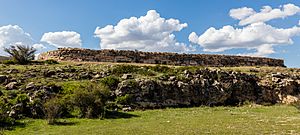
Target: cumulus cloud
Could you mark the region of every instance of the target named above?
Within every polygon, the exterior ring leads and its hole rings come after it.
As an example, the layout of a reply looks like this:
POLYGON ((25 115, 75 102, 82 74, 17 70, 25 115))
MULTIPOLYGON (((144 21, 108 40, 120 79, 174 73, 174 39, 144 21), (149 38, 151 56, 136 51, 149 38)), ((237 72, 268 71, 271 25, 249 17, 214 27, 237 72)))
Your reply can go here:
POLYGON ((1 26, 0 29, 0 46, 1 48, 16 44, 16 43, 21 44, 31 45, 33 42, 33 40, 30 34, 25 32, 22 28, 17 25, 8 25, 6 26, 1 26))
POLYGON ((80 34, 76 32, 72 31, 63 31, 61 32, 52 32, 44 33, 44 34, 41 39, 42 42, 45 42, 56 47, 62 47, 60 48, 67 47, 75 47, 80 48, 82 44, 82 42, 80 38, 80 34))
POLYGON ((254 50, 257 52, 240 54, 241 55, 262 56, 266 56, 275 53, 274 46, 278 45, 287 44, 293 44, 292 38, 300 34, 300 27, 299 25, 289 28, 280 28, 274 27, 265 23, 271 19, 282 18, 294 15, 300 10, 299 7, 292 4, 287 4, 282 6, 281 5, 281 9, 273 9, 269 6, 264 6, 259 13, 256 12, 251 8, 244 7, 230 10, 229 14, 232 18, 240 20, 239 25, 245 25, 244 27, 238 28, 228 25, 223 27, 219 29, 212 27, 206 30, 203 34, 199 36, 193 31, 189 36, 189 41, 192 43, 198 44, 202 47, 204 51, 211 52, 221 52, 232 49, 239 49, 254 50))
POLYGON ((174 32, 181 31, 182 29, 187 27, 187 23, 180 23, 180 21, 176 19, 166 19, 161 17, 159 13, 154 10, 149 10, 145 16, 138 17, 132 17, 127 19, 123 19, 118 22, 116 26, 108 25, 102 28, 97 27, 94 33, 96 37, 100 37, 100 45, 102 49, 111 49, 130 50, 151 51, 179 52, 183 52, 192 51, 193 48, 183 43, 177 42, 173 33, 174 32))
POLYGON ((272 46, 280 44, 292 44, 293 42, 292 37, 300 34, 300 27, 295 26, 291 28, 284 29, 272 27, 273 26, 263 23, 255 23, 242 28, 235 28, 231 26, 225 26, 220 29, 216 29, 212 27, 205 31, 202 35, 198 37, 195 33, 191 33, 189 37, 190 42, 198 44, 204 48, 204 51, 213 52, 220 52, 231 49, 241 48, 250 49, 254 49, 258 51, 248 55, 262 56, 266 56, 266 55, 274 53, 272 46))
POLYGON ((29 33, 25 32, 20 26, 16 25, 7 25, 5 26, 1 26, 0 29, 0 55, 8 55, 5 51, 4 53, 4 48, 7 48, 12 45, 22 45, 31 46, 35 48, 39 53, 47 48, 43 45, 35 42, 34 40, 29 33))
POLYGON ((240 20, 245 19, 245 18, 250 16, 251 15, 255 14, 256 13, 252 8, 242 7, 244 8, 231 9, 229 13, 229 14, 232 18, 240 20))
POLYGON ((268 6, 263 6, 260 12, 255 12, 252 8, 242 7, 244 8, 231 9, 229 13, 230 16, 235 19, 240 20, 239 25, 243 26, 246 25, 254 23, 262 22, 266 22, 272 20, 272 19, 283 18, 290 16, 292 16, 300 12, 300 8, 297 6, 293 4, 287 4, 285 5, 279 7, 281 8, 276 8, 272 9, 272 7, 268 6))

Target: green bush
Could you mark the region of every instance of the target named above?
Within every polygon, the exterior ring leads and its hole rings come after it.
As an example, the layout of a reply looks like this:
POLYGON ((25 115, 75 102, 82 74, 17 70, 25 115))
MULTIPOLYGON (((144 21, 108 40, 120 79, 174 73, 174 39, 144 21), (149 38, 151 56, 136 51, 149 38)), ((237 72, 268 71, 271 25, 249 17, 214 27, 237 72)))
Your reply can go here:
POLYGON ((132 97, 128 94, 125 94, 127 95, 117 97, 116 99, 116 103, 118 104, 125 105, 129 105, 131 102, 132 101, 132 97))
POLYGON ((111 69, 111 73, 113 74, 120 75, 120 74, 133 73, 137 72, 139 67, 132 65, 117 65, 111 69))
POLYGON ((51 59, 43 61, 45 64, 50 64, 48 65, 55 64, 59 64, 59 62, 55 60, 51 59))
POLYGON ((155 72, 148 68, 145 68, 143 67, 139 69, 137 73, 145 76, 155 76, 156 75, 155 72))
POLYGON ((109 77, 102 78, 100 81, 101 83, 107 86, 111 89, 113 90, 117 88, 117 87, 120 82, 119 78, 114 76, 107 76, 109 77))
POLYGON ((2 63, 4 64, 11 65, 18 63, 14 60, 4 60, 2 63))
POLYGON ((73 95, 72 96, 72 101, 74 105, 74 107, 78 107, 80 111, 80 117, 90 118, 103 117, 105 116, 105 106, 109 96, 110 92, 106 88, 96 84, 91 84, 86 87, 81 87, 81 89, 77 89, 75 90, 73 95))
POLYGON ((0 97, 0 128, 6 128, 14 125, 15 121, 15 119, 11 117, 9 117, 9 113, 7 112, 10 112, 10 105, 7 103, 6 102, 3 98, 4 97, 0 97))
POLYGON ((32 113, 30 109, 30 102, 29 97, 25 94, 18 94, 16 98, 13 101, 13 105, 15 106, 12 106, 12 111, 13 109, 14 113, 11 117, 13 117, 17 119, 19 119, 25 117, 30 117, 32 113))
POLYGON ((8 116, 10 115, 6 112, 4 111, 6 110, 1 110, 0 113, 0 128, 6 128, 14 125, 15 123, 15 119, 8 116))
POLYGON ((63 110, 63 106, 59 99, 57 98, 53 98, 49 100, 44 104, 45 111, 46 113, 46 117, 48 121, 48 124, 53 124, 57 123, 57 119, 60 118, 61 118, 62 110, 63 110))
POLYGON ((167 66, 156 65, 156 66, 149 67, 150 69, 156 72, 162 73, 166 73, 171 72, 172 69, 167 66))
POLYGON ((85 84, 83 82, 75 81, 70 81, 66 82, 62 82, 61 84, 62 88, 62 92, 60 93, 64 94, 68 94, 73 93, 74 90, 78 89, 83 85, 81 84, 85 84))

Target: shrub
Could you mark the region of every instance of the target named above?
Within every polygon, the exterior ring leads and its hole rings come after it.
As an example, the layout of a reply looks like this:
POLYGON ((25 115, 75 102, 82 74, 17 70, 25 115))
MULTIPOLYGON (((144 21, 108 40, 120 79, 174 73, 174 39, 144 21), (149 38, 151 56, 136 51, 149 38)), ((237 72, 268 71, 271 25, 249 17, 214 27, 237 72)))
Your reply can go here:
POLYGON ((116 103, 118 104, 125 105, 129 105, 131 102, 132 98, 129 94, 125 94, 127 95, 117 97, 116 99, 116 103))
POLYGON ((155 72, 148 68, 145 68, 143 67, 138 70, 138 74, 140 74, 146 76, 155 76, 156 75, 155 72))
POLYGON ((44 118, 45 116, 45 112, 43 102, 40 98, 36 98, 30 103, 31 109, 30 108, 31 112, 31 117, 34 118, 44 118))
POLYGON ((48 124, 53 124, 57 123, 57 119, 61 117, 62 112, 63 108, 63 106, 59 99, 57 98, 53 98, 49 100, 44 104, 45 111, 46 113, 46 117, 48 121, 48 124))
POLYGON ((14 60, 4 60, 2 63, 4 64, 11 65, 18 63, 14 60))
POLYGON ((3 98, 0 98, 0 128, 5 128, 11 126, 13 126, 15 122, 15 119, 11 117, 9 117, 9 113, 7 112, 10 112, 10 105, 9 105, 5 102, 3 98))
POLYGON ((14 125, 15 123, 15 119, 8 116, 10 115, 6 112, 4 111, 6 110, 1 110, 0 113, 0 128, 9 127, 14 125))
POLYGON ((103 117, 104 117, 105 113, 105 105, 109 95, 110 94, 107 88, 103 87, 99 85, 93 84, 88 85, 90 86, 85 87, 81 87, 81 89, 79 89, 75 90, 73 95, 71 96, 73 97, 72 99, 74 106, 79 108, 80 112, 80 117, 90 118, 103 117))
POLYGON ((30 102, 29 97, 25 94, 18 94, 16 98, 14 99, 13 103, 14 105, 10 108, 12 109, 14 113, 10 116, 15 118, 18 119, 23 118, 25 116, 31 116, 32 113, 30 109, 30 104, 29 104, 30 102))
POLYGON ((154 71, 157 72, 163 73, 167 73, 171 71, 171 68, 170 68, 166 66, 156 65, 157 66, 149 67, 149 68, 154 71))
POLYGON ((50 64, 48 65, 55 64, 59 64, 59 62, 55 60, 51 59, 43 61, 45 64, 50 64))
POLYGON ((64 94, 69 94, 73 93, 73 91, 80 88, 82 84, 82 82, 76 81, 69 81, 67 82, 63 82, 61 83, 62 89, 61 93, 64 94))
POLYGON ((27 46, 23 45, 14 45, 16 46, 11 46, 8 48, 4 48, 4 51, 11 55, 11 56, 16 63, 19 64, 27 64, 31 62, 34 58, 35 56, 34 54, 36 51, 37 50, 32 47, 27 46))
POLYGON ((131 65, 116 65, 115 67, 111 69, 112 74, 120 75, 121 74, 129 73, 133 73, 137 72, 139 67, 131 65))
POLYGON ((182 67, 178 67, 174 70, 176 70, 176 72, 181 73, 185 71, 186 70, 187 70, 192 73, 194 73, 198 70, 200 69, 204 69, 204 67, 202 66, 180 66, 182 67))
POLYGON ((111 89, 113 90, 117 88, 117 86, 120 82, 119 78, 114 76, 107 76, 109 77, 102 78, 100 81, 101 83, 107 86, 111 89))

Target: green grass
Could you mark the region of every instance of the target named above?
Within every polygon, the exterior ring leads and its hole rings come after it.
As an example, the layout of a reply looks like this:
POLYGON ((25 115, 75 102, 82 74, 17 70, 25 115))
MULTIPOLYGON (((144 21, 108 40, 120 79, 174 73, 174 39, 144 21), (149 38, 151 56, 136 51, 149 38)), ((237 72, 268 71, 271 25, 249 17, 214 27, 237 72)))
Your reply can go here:
POLYGON ((238 107, 203 107, 191 108, 169 109, 156 110, 138 111, 127 113, 135 116, 130 118, 106 119, 102 120, 96 119, 66 119, 62 120, 71 123, 70 125, 47 125, 46 120, 37 120, 29 119, 23 120, 25 127, 17 127, 13 130, 3 132, 6 134, 16 134, 25 135, 36 134, 40 135, 47 134, 55 134, 90 135, 94 134, 117 135, 136 134, 140 135, 145 134, 159 134, 163 135, 170 134, 170 135, 177 134, 181 135, 200 134, 281 134, 300 134, 300 112, 295 107, 291 106, 279 105, 281 106, 256 106, 248 107, 250 106, 238 107))

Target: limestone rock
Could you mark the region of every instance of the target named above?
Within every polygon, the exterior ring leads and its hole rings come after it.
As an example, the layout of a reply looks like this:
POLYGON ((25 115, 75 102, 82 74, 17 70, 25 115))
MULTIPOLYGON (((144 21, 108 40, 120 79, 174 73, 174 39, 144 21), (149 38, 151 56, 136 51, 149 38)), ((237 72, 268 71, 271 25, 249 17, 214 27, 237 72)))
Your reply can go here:
POLYGON ((35 85, 34 82, 31 82, 27 84, 25 89, 27 90, 34 89, 35 85))
POLYGON ((11 82, 9 83, 4 87, 8 90, 16 89, 17 88, 17 84, 19 83, 16 82, 11 82))
POLYGON ((123 74, 121 78, 124 79, 133 79, 133 78, 132 74, 123 74))

